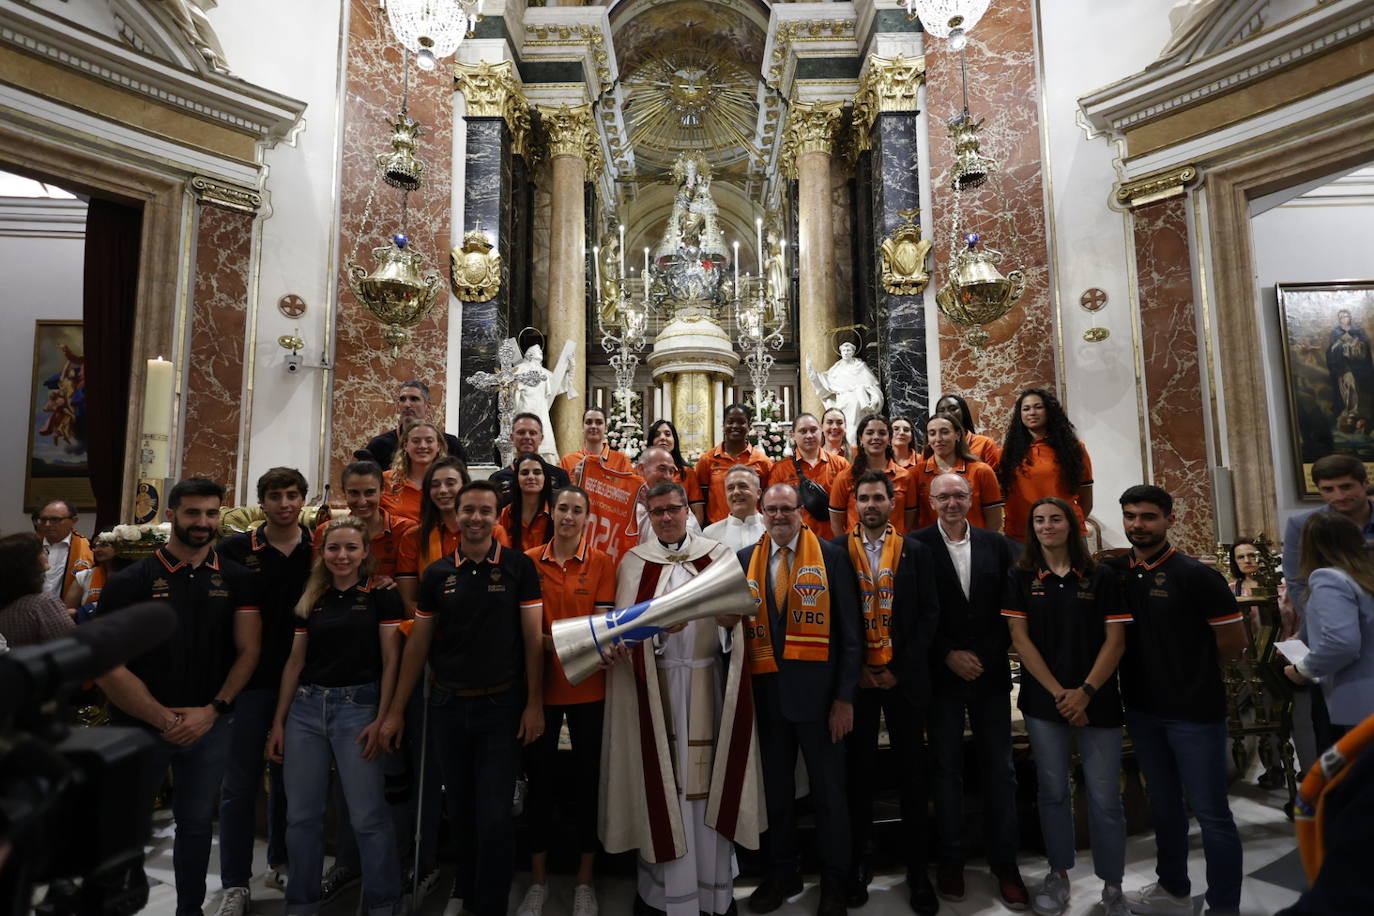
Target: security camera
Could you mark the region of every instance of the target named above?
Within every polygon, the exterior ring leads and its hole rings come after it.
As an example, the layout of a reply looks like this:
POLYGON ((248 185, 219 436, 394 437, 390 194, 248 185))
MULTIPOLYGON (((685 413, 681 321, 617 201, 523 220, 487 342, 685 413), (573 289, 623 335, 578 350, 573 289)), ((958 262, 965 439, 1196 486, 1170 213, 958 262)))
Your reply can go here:
POLYGON ((299 372, 303 364, 302 358, 297 354, 293 353, 285 357, 285 366, 287 371, 293 374, 299 372))

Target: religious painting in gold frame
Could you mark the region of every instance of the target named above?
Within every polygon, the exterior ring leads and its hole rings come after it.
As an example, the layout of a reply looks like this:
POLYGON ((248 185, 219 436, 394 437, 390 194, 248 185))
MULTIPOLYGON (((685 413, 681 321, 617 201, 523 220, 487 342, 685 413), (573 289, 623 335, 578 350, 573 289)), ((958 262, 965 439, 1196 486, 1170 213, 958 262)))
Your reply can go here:
POLYGON ((24 511, 33 512, 55 498, 67 499, 79 510, 93 510, 95 502, 90 483, 86 436, 83 322, 77 320, 37 320, 35 330, 28 418, 24 500, 24 511))
POLYGON ((1301 498, 1314 501, 1320 498, 1309 474, 1313 463, 1327 454, 1345 454, 1361 459, 1374 479, 1374 281, 1342 281, 1323 283, 1282 283, 1276 285, 1284 359, 1284 385, 1289 403, 1294 472, 1301 498))

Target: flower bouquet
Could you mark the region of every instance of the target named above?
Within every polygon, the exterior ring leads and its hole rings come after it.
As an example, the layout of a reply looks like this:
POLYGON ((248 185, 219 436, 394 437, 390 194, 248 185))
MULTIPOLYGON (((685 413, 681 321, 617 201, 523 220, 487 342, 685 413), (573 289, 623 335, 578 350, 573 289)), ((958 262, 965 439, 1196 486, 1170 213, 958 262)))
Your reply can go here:
POLYGON ((166 544, 170 535, 170 523, 150 523, 139 525, 117 525, 110 531, 102 533, 96 537, 96 543, 113 545, 117 556, 123 559, 137 560, 150 556, 159 548, 166 544))

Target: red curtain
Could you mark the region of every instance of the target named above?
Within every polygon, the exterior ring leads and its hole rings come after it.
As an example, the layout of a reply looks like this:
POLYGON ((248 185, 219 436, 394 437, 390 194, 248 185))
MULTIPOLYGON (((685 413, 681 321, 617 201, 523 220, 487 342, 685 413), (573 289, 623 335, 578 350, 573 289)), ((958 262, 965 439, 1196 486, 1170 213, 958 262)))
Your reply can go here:
POLYGON ((87 211, 83 285, 86 406, 85 413, 91 485, 97 505, 96 532, 103 531, 124 520, 119 517, 124 467, 139 260, 141 244, 142 208, 92 197, 87 211))

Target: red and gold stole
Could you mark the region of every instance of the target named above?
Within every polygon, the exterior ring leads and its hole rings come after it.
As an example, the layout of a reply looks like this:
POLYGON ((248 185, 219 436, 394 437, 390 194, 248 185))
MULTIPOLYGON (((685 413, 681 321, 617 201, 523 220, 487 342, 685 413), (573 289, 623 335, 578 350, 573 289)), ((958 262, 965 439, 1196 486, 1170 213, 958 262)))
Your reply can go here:
MULTIPOLYGON (((774 596, 787 621, 782 658, 807 661, 827 661, 829 656, 830 634, 830 590, 819 538, 804 526, 799 533, 796 556, 792 558, 791 586, 774 596)), ((754 598, 755 612, 746 622, 752 674, 777 672, 766 597, 771 539, 766 533, 756 546, 747 571, 748 584, 754 598)))
POLYGON ((895 575, 901 555, 903 540, 893 525, 888 524, 879 561, 879 570, 870 569, 868 553, 864 546, 862 525, 856 525, 851 532, 847 542, 849 557, 856 572, 863 609, 865 648, 865 663, 870 666, 885 666, 891 662, 893 655, 891 633, 895 575))

